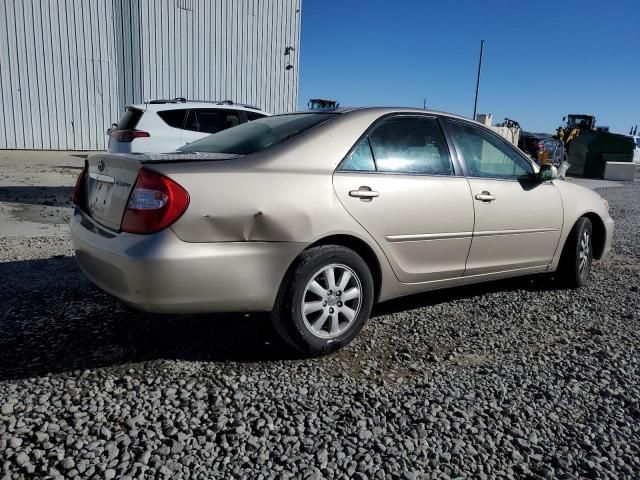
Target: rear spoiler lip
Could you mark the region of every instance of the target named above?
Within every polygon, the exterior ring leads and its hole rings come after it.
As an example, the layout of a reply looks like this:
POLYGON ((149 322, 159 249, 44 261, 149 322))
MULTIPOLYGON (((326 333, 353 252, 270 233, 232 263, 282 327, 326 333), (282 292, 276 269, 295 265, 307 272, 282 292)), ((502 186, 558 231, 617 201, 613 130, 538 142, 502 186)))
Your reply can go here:
POLYGON ((103 152, 89 155, 89 158, 107 158, 112 157, 123 159, 128 159, 141 165, 185 162, 208 161, 219 161, 232 160, 244 157, 242 154, 218 153, 204 153, 182 152, 172 152, 159 154, 149 153, 120 153, 103 152))
POLYGON ((240 154, 220 153, 186 153, 175 152, 177 153, 163 154, 144 154, 148 157, 140 162, 143 164, 151 164, 172 163, 198 161, 221 161, 237 159, 245 156, 240 154))

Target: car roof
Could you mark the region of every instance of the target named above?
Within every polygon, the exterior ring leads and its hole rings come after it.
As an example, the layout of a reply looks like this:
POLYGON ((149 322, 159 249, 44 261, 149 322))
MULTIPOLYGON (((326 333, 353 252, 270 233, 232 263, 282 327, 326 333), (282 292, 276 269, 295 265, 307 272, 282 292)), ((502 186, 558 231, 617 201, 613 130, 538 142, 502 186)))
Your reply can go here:
MULTIPOLYGON (((301 110, 300 111, 285 113, 287 114, 316 113, 318 114, 327 113, 346 114, 354 112, 370 112, 368 113, 383 115, 397 113, 420 113, 430 115, 446 116, 447 117, 473 122, 470 118, 461 115, 440 111, 427 109, 408 107, 393 107, 369 106, 367 107, 340 107, 333 109, 301 110)), ((480 125, 485 125, 478 122, 474 122, 480 125)))
POLYGON ((127 105, 126 108, 133 108, 145 111, 151 111, 155 112, 168 110, 181 109, 201 108, 214 109, 237 110, 254 112, 266 115, 269 115, 269 113, 260 109, 260 108, 242 104, 235 103, 231 103, 227 101, 222 102, 212 101, 193 101, 153 100, 153 101, 141 104, 137 104, 127 105))

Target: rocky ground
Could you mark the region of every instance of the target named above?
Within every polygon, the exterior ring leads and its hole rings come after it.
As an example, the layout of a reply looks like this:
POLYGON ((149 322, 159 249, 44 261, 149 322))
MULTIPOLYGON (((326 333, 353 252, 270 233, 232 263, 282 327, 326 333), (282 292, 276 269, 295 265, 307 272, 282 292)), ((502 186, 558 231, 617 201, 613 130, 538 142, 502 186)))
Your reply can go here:
POLYGON ((548 277, 537 277, 421 295, 380 305, 365 330, 351 346, 329 357, 308 360, 286 357, 261 316, 156 316, 132 311, 89 284, 76 268, 65 227, 56 224, 42 236, 35 227, 18 235, 22 221, 39 223, 38 216, 23 218, 20 208, 60 208, 59 223, 68 213, 68 196, 76 171, 71 170, 56 186, 67 190, 22 190, 0 185, 0 207, 12 229, 0 224, 0 478, 205 478, 288 479, 353 478, 357 479, 486 478, 638 478, 640 474, 640 200, 640 181, 599 191, 609 200, 617 226, 612 256, 596 265, 590 285, 578 291, 559 290, 548 277))

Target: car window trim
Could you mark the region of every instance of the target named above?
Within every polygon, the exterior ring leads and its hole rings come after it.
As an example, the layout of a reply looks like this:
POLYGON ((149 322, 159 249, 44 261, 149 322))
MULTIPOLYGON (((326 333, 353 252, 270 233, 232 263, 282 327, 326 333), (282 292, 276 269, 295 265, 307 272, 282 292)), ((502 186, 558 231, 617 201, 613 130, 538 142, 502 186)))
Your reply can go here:
POLYGON ((450 123, 458 123, 479 129, 488 133, 499 141, 506 145, 508 150, 510 150, 527 163, 531 167, 532 171, 531 179, 533 179, 538 170, 537 166, 533 161, 523 154, 509 142, 500 135, 491 129, 481 124, 478 124, 468 120, 450 117, 446 117, 446 121, 447 133, 451 135, 451 140, 455 147, 461 163, 464 167, 463 168, 465 177, 470 179, 474 178, 507 181, 518 182, 524 179, 515 177, 509 178, 493 176, 474 176, 470 174, 466 160, 461 152, 461 150, 454 137, 448 129, 450 123))
POLYGON ((358 139, 338 164, 333 173, 345 173, 384 174, 412 176, 453 177, 465 177, 464 172, 455 155, 443 124, 440 120, 440 115, 432 113, 410 112, 391 112, 378 117, 358 138, 358 139), (420 173, 398 172, 386 172, 378 170, 376 156, 370 140, 370 134, 383 122, 392 117, 414 117, 431 118, 435 119, 445 139, 445 143, 447 147, 452 168, 451 174, 436 174, 420 173), (375 171, 365 170, 343 170, 342 166, 365 138, 367 138, 374 161, 375 171))

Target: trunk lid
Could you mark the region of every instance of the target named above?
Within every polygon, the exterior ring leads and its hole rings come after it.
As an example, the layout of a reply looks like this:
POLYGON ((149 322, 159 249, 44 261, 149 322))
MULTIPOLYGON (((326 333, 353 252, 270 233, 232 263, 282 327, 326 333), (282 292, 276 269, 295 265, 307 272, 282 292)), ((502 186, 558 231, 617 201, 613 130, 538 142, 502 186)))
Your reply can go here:
POLYGON ((113 230, 119 229, 126 206, 137 177, 140 164, 134 156, 113 154, 98 154, 87 157, 88 171, 86 182, 86 207, 92 218, 102 225, 113 230))
POLYGON ((171 154, 124 154, 104 153, 92 155, 87 158, 88 173, 85 186, 86 190, 86 208, 91 217, 100 224, 112 230, 119 230, 132 191, 135 185, 139 170, 143 165, 167 163, 230 160, 242 156, 233 154, 205 153, 176 152, 171 154))

